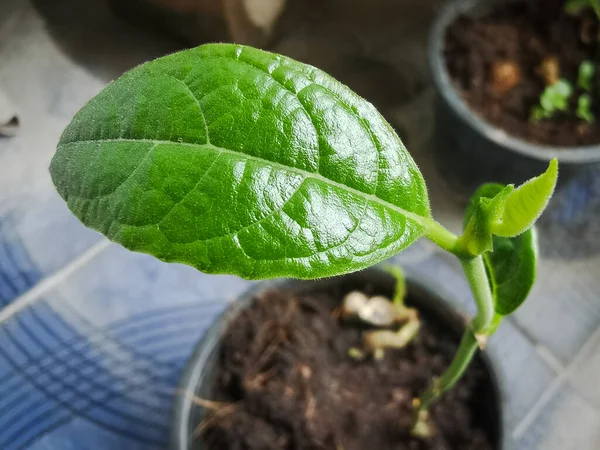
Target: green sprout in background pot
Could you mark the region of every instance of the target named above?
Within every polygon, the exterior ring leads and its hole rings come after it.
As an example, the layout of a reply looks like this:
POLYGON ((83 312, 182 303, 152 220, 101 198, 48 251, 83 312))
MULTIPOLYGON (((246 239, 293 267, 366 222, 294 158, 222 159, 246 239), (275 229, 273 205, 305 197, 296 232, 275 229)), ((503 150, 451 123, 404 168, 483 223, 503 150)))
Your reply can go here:
POLYGON ((586 92, 581 94, 578 99, 576 114, 579 118, 589 123, 594 123, 595 117, 592 111, 592 100, 590 94, 592 90, 593 82, 595 71, 595 65, 590 61, 583 61, 579 68, 578 82, 577 83, 579 88, 586 92))
POLYGON ((531 114, 531 121, 538 121, 544 119, 551 118, 555 113, 560 111, 564 112, 568 110, 569 100, 573 92, 573 87, 567 80, 561 79, 553 84, 545 88, 540 97, 540 104, 533 107, 531 114))
POLYGON ((578 87, 587 92, 590 92, 592 89, 593 79, 595 72, 595 66, 593 62, 585 60, 581 63, 579 67, 578 75, 578 79, 577 83, 578 87))
MULTIPOLYGON (((503 318, 522 305, 535 279, 536 246, 533 226, 552 196, 558 173, 557 160, 552 160, 546 172, 520 186, 485 185, 476 192, 467 209, 462 236, 457 236, 432 219, 425 180, 395 132, 372 105, 322 71, 283 56, 232 44, 213 44, 176 53, 139 66, 112 83, 79 111, 62 135, 50 169, 55 186, 74 214, 85 224, 131 250, 151 254, 164 261, 187 264, 207 273, 233 274, 250 279, 293 277, 300 279, 328 277, 368 268, 405 249, 423 235, 460 260, 478 309, 465 332, 452 364, 415 402, 414 434, 425 438, 434 432, 428 418, 428 407, 461 377, 479 347, 483 348, 503 318)), ((356 357, 407 342, 419 331, 417 314, 404 305, 403 276, 397 271, 398 288, 394 302, 387 302, 388 317, 401 323, 397 334, 372 337, 370 347, 352 353, 356 357)), ((379 316, 363 312, 375 299, 354 298, 349 312, 372 321, 379 316)))
MULTIPOLYGON (((570 98, 575 94, 575 90, 570 82, 565 79, 557 79, 560 72, 559 62, 554 57, 547 57, 540 67, 546 86, 540 97, 540 103, 531 109, 530 120, 534 122, 554 117, 556 113, 560 112, 573 114, 578 118, 590 124, 596 120, 592 111, 593 105, 592 97, 596 65, 595 61, 581 61, 578 72, 577 87, 579 91, 577 99, 577 108, 573 111, 569 111, 570 98)), ((564 5, 564 10, 571 15, 576 15, 587 9, 592 9, 600 25, 600 0, 567 0, 564 5)), ((596 44, 600 46, 600 35, 597 35, 596 44)))
MULTIPOLYGON (((569 112, 569 102, 575 91, 571 83, 565 79, 560 79, 545 88, 540 97, 540 103, 532 108, 530 119, 534 122, 545 119, 551 118, 558 112, 569 112)), ((579 118, 589 123, 593 123, 595 119, 592 109, 592 99, 591 95, 595 72, 596 68, 594 63, 590 61, 583 61, 579 66, 577 86, 582 93, 578 96, 575 115, 579 118)))

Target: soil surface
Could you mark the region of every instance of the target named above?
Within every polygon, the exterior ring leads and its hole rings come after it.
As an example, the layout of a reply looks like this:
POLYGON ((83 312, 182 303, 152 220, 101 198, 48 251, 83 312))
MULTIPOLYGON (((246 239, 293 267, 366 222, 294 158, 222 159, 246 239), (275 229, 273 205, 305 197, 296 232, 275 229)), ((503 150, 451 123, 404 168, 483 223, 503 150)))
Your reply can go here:
POLYGON ((593 97, 595 122, 590 124, 576 117, 575 113, 578 97, 583 91, 576 89, 568 113, 558 113, 550 119, 544 119, 534 123, 529 120, 532 107, 537 104, 546 85, 544 79, 549 73, 541 69, 542 63, 553 59, 558 62, 559 71, 558 76, 568 80, 576 88, 579 66, 583 60, 595 60, 598 55, 598 19, 589 11, 574 17, 563 11, 565 0, 522 0, 506 2, 485 16, 461 16, 447 31, 444 52, 446 62, 451 78, 470 107, 489 121, 512 135, 534 142, 556 146, 580 146, 600 143, 600 97, 598 93, 598 76, 593 97))
POLYGON ((484 428, 490 428, 490 385, 481 361, 477 360, 457 386, 432 408, 432 416, 438 434, 426 441, 411 437, 409 433, 413 412, 412 401, 435 375, 439 375, 448 365, 457 348, 458 336, 431 316, 422 317, 422 329, 418 338, 403 350, 387 350, 383 360, 354 360, 347 354, 350 347, 361 347, 361 332, 356 325, 343 324, 336 316, 336 308, 344 294, 337 287, 316 296, 293 297, 290 293, 265 292, 236 318, 226 332, 220 353, 212 401, 216 400, 211 412, 199 427, 203 449, 234 450, 343 450, 387 449, 404 450, 492 450, 484 428))

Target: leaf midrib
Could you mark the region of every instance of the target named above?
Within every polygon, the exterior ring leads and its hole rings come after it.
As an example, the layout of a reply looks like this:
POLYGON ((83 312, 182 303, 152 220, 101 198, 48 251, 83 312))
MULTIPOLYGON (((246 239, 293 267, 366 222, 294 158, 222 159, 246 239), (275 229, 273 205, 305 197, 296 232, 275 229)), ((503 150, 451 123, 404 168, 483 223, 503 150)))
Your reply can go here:
POLYGON ((359 190, 342 183, 332 180, 318 173, 308 171, 295 167, 286 165, 263 158, 255 156, 207 143, 203 144, 165 140, 143 139, 111 138, 112 139, 86 140, 82 140, 74 141, 58 145, 57 150, 71 145, 90 144, 99 144, 111 142, 140 143, 150 143, 156 145, 172 145, 196 148, 209 148, 223 153, 245 158, 259 162, 287 171, 294 172, 308 178, 312 178, 338 188, 339 189, 350 192, 369 201, 373 202, 390 209, 421 225, 427 230, 432 219, 411 212, 371 194, 359 190))

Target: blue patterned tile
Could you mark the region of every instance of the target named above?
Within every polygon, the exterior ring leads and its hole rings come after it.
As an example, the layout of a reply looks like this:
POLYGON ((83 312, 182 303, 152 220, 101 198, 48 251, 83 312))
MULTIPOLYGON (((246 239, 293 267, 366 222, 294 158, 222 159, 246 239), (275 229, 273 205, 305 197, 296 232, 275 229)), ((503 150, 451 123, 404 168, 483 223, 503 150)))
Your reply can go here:
POLYGON ((97 430, 93 433, 107 440, 96 442, 96 448, 122 448, 144 444, 145 448, 165 448, 169 433, 170 408, 180 373, 194 345, 214 319, 232 299, 249 287, 250 283, 234 277, 204 275, 189 267, 164 264, 149 256, 131 253, 113 244, 42 299, 9 320, 0 329, 0 373, 4 374, 0 386, 0 425, 0 448, 6 450, 29 447, 52 431, 52 435, 75 420, 85 420, 97 430), (108 443, 119 441, 111 447, 108 443))
POLYGON ((2 217, 0 220, 0 305, 5 305, 29 289, 39 281, 41 277, 40 269, 31 261, 29 254, 24 247, 18 234, 12 222, 9 217, 2 217))

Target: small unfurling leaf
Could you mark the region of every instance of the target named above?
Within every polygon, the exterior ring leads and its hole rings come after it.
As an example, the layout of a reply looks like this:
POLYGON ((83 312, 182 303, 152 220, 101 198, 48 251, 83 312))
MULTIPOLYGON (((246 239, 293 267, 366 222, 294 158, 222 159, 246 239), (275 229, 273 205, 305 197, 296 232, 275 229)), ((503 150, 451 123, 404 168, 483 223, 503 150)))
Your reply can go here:
MULTIPOLYGON (((486 239, 490 239, 489 251, 482 252, 491 289, 496 313, 492 329, 488 330, 488 334, 492 333, 499 325, 503 316, 511 313, 523 303, 532 287, 535 279, 536 269, 536 243, 534 229, 533 227, 518 236, 510 237, 493 236, 489 230, 486 239)), ((471 200, 468 211, 473 211, 473 205, 480 205, 487 202, 505 205, 508 191, 508 198, 513 190, 498 184, 489 183, 479 188, 471 200)), ((468 223, 473 223, 471 218, 468 223)))
POLYGON ((589 123, 594 123, 595 117, 591 110, 591 97, 587 94, 582 94, 578 99, 578 104, 576 113, 579 118, 589 123))
POLYGON ((589 92, 591 90, 593 78, 595 71, 595 66, 593 62, 586 60, 581 63, 579 67, 578 78, 577 85, 582 89, 589 92))
POLYGON ((545 88, 540 97, 540 104, 533 107, 530 114, 530 120, 535 122, 545 118, 551 118, 556 112, 563 111, 567 111, 570 97, 573 93, 573 87, 567 80, 561 79, 554 84, 545 88))
POLYGON ((552 159, 545 173, 526 182, 517 188, 507 197, 501 219, 491 223, 491 229, 492 233, 499 236, 510 237, 516 236, 524 232, 529 229, 541 214, 546 207, 554 191, 558 175, 558 163, 556 159, 552 159))

